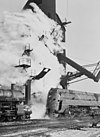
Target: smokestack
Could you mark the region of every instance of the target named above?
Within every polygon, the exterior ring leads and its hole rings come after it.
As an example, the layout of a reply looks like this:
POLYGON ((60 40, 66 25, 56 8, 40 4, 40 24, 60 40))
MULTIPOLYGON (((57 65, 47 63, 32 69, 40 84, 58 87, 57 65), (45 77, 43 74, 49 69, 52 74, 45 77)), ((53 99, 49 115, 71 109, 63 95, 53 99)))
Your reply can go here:
POLYGON ((16 84, 11 84, 11 87, 12 97, 14 97, 13 93, 14 89, 14 85, 16 84))
POLYGON ((27 80, 25 87, 25 104, 29 104, 31 99, 31 80, 27 80))

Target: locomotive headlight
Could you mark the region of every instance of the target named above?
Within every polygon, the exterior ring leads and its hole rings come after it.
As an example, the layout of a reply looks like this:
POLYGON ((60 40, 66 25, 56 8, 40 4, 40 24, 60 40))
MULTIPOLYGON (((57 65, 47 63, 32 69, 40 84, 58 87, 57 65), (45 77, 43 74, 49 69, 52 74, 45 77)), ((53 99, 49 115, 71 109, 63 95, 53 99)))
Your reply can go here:
POLYGON ((31 108, 29 106, 25 105, 24 110, 25 111, 31 111, 31 108))
POLYGON ((47 96, 50 98, 51 96, 52 95, 47 96))

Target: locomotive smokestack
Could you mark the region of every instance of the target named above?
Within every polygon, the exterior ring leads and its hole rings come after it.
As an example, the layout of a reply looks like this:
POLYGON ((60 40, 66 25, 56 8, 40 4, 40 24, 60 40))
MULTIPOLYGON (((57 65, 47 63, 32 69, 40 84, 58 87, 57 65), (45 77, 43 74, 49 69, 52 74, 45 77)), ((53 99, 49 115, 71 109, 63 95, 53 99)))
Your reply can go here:
POLYGON ((31 99, 31 80, 27 80, 25 87, 25 103, 28 104, 29 104, 29 103, 31 99))

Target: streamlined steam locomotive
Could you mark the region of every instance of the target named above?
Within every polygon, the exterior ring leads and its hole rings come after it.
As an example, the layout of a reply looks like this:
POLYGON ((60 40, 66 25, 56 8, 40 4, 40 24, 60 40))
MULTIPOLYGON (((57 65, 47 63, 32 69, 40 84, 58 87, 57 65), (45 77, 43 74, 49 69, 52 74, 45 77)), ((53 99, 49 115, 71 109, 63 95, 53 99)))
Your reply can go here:
POLYGON ((30 118, 30 114, 32 113, 30 109, 26 104, 25 106, 25 98, 21 90, 15 90, 15 88, 12 92, 12 89, 2 89, 1 87, 0 92, 0 122, 7 121, 11 121, 9 122, 16 120, 21 120, 28 119, 30 118))
POLYGON ((82 119, 84 117, 91 117, 92 119, 97 116, 100 118, 100 94, 84 92, 77 91, 64 89, 53 88, 49 91, 48 95, 46 109, 46 113, 49 117, 54 118, 59 118, 63 117, 70 118, 78 118, 82 119))

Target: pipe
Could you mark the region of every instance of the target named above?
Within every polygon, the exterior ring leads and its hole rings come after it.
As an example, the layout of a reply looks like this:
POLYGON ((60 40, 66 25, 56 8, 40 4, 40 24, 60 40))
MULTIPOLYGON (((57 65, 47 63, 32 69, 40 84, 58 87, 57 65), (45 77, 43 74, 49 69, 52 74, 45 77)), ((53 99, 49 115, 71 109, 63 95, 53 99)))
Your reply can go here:
POLYGON ((12 97, 14 97, 13 90, 14 92, 14 85, 16 84, 11 84, 11 89, 12 97))
POLYGON ((31 80, 27 80, 27 81, 25 85, 25 104, 29 104, 31 99, 31 80))
POLYGON ((59 61, 64 61, 65 62, 80 72, 89 78, 95 80, 93 81, 98 82, 98 78, 97 80, 96 77, 92 74, 94 73, 92 73, 78 64, 72 60, 67 57, 66 57, 63 55, 59 53, 57 56, 59 61))

